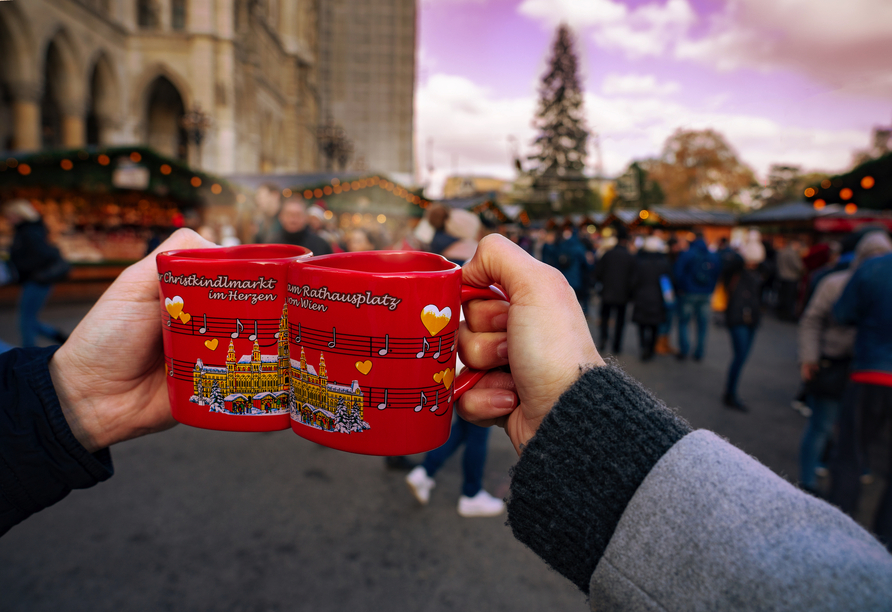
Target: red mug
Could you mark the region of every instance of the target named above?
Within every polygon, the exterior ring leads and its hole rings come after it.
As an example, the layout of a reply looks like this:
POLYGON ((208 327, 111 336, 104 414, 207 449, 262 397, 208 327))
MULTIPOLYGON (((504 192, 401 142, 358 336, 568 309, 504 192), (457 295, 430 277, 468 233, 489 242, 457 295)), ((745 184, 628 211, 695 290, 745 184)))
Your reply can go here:
POLYGON ((382 251, 335 254, 293 261, 289 266, 287 294, 291 363, 289 399, 292 430, 301 437, 335 449, 370 455, 405 455, 429 451, 445 443, 449 435, 454 401, 481 378, 485 372, 468 370, 456 376, 456 352, 461 303, 474 298, 506 299, 498 290, 461 285, 461 268, 437 254, 405 251, 382 251))
POLYGON ((243 245, 224 248, 188 249, 163 252, 156 257, 160 290, 165 368, 173 417, 181 423, 206 429, 256 432, 288 429, 290 420, 288 411, 289 365, 286 296, 288 264, 297 258, 311 257, 312 253, 304 247, 285 245, 243 245))

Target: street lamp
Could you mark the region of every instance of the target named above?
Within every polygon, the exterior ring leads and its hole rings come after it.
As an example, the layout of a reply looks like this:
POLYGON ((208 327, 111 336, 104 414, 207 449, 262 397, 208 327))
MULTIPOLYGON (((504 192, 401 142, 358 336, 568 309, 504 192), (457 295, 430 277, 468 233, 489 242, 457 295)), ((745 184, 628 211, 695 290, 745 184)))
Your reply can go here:
POLYGON ((352 142, 346 135, 346 131, 341 127, 335 124, 330 117, 325 124, 321 125, 317 128, 317 140, 320 152, 326 160, 326 170, 332 171, 335 160, 339 166, 343 170, 354 153, 354 146, 352 142))
POLYGON ((186 132, 188 141, 194 144, 197 158, 195 166, 201 169, 201 143, 206 133, 211 127, 213 122, 209 115, 203 112, 200 104, 196 104, 192 109, 184 114, 180 121, 180 125, 186 132))

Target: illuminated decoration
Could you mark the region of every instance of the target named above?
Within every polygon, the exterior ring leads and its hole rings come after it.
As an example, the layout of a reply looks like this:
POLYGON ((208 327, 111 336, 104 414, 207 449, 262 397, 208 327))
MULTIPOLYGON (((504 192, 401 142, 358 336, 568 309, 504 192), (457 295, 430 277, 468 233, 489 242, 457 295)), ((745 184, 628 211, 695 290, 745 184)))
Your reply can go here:
POLYGON ((334 215, 334 213, 330 210, 326 210, 324 213, 324 217, 328 220, 332 219, 334 215))
POLYGON ((875 179, 871 176, 866 176, 862 178, 860 183, 862 188, 867 189, 872 188, 875 184, 875 179))
POLYGON ((73 163, 71 160, 67 159, 63 159, 60 163, 60 165, 62 169, 67 171, 72 169, 73 167, 73 163))
POLYGON ((318 188, 314 190, 313 195, 317 198, 321 198, 323 195, 323 190, 319 188, 318 188))
POLYGON ((331 186, 325 186, 322 191, 323 191, 324 195, 331 195, 333 191, 331 186))
POLYGON ((858 209, 857 205, 853 203, 847 203, 844 209, 846 213, 847 214, 852 215, 856 213, 858 209))
POLYGON ((816 210, 820 210, 824 208, 826 204, 825 200, 821 199, 816 199, 813 203, 813 205, 816 210))
POLYGON ((341 190, 345 192, 350 191, 351 189, 351 183, 348 182, 341 185, 340 186, 341 190))
POLYGON ((809 198, 815 195, 816 191, 814 188, 809 187, 805 189, 804 193, 805 197, 809 198))
POLYGON ((844 200, 848 200, 852 198, 853 194, 853 192, 850 188, 846 187, 846 188, 841 189, 839 193, 840 198, 844 200))
POLYGON ((110 160, 109 156, 104 154, 100 154, 97 159, 98 163, 103 166, 106 166, 110 164, 110 160))
POLYGON ((377 217, 377 221, 382 224, 386 222, 386 215, 382 214, 379 214, 377 217))
POLYGON ((336 177, 331 179, 331 185, 333 186, 337 186, 340 184, 340 180, 336 177))
POLYGON ((222 188, 220 184, 214 183, 211 188, 211 192, 216 195, 218 195, 222 192, 222 188))
POLYGON ((202 182, 201 178, 197 176, 193 176, 190 182, 190 183, 193 187, 197 188, 201 186, 202 182))
POLYGON ((18 165, 18 171, 21 175, 25 176, 30 175, 31 171, 31 167, 27 164, 23 163, 18 165))
POLYGON ((140 153, 135 151, 131 153, 129 157, 132 162, 137 163, 141 161, 142 157, 140 153))
POLYGON ((206 133, 212 126, 213 122, 209 115, 204 112, 198 103, 194 107, 183 115, 180 120, 180 125, 186 132, 188 140, 194 144, 197 156, 196 166, 201 168, 201 144, 206 133))
POLYGON ((287 198, 291 197, 293 193, 291 189, 287 188, 284 188, 282 192, 283 197, 287 198))
POLYGON ((160 167, 160 171, 162 175, 170 175, 172 171, 172 167, 168 164, 164 164, 160 167))
POLYGON ((646 220, 649 218, 650 214, 647 210, 642 210, 639 212, 639 216, 641 220, 646 220))
POLYGON ((830 179, 823 179, 821 183, 821 188, 826 189, 830 188, 832 183, 831 183, 830 179))
POLYGON ((314 194, 312 190, 308 189, 303 192, 303 196, 305 199, 309 199, 313 197, 314 194))

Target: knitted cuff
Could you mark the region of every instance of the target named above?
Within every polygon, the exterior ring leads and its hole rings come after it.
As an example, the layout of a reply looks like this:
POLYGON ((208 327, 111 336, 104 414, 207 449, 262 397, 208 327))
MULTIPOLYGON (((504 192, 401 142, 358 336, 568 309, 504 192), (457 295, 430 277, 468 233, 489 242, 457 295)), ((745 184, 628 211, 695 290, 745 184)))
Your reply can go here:
POLYGON ((586 370, 577 382, 563 394, 523 451, 512 473, 511 493, 508 503, 508 522, 516 538, 528 546, 550 566, 588 593, 590 579, 628 503, 652 467, 676 442, 692 430, 690 426, 618 367, 609 365, 586 370))

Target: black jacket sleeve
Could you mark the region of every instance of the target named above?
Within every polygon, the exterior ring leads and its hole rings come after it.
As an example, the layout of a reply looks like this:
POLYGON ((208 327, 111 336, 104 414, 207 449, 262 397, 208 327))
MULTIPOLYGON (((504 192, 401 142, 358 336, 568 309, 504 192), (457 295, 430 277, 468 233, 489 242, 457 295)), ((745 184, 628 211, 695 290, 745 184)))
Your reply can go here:
POLYGON ((528 546, 550 566, 588 593, 590 579, 633 495, 656 463, 679 440, 692 430, 690 426, 637 382, 614 365, 589 369, 561 397, 524 450, 512 473, 511 493, 508 503, 508 522, 516 538, 528 546))
POLYGON ((47 348, 13 349, 0 356, 0 463, 0 536, 29 516, 61 500, 73 489, 90 487, 112 476, 113 467, 109 450, 105 448, 91 455, 75 438, 64 416, 47 365, 58 347, 47 348))

